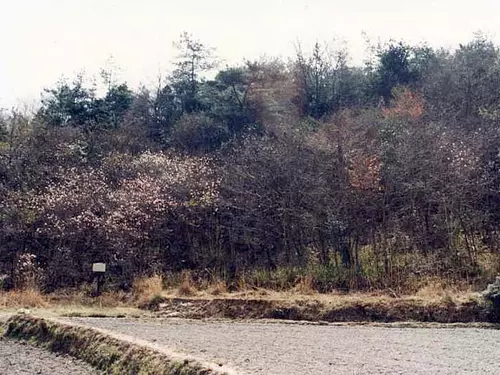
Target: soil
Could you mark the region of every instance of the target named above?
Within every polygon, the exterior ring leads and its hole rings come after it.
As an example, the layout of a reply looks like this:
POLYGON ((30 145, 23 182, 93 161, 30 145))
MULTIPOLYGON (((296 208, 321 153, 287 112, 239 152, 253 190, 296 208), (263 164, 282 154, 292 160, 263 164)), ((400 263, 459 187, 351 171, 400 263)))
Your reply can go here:
POLYGON ((31 345, 24 342, 19 342, 5 339, 0 336, 0 375, 32 375, 36 374, 41 375, 95 375, 99 373, 87 364, 68 356, 59 356, 46 350, 31 345))
POLYGON ((72 321, 94 327, 102 328, 152 342, 186 354, 233 368, 241 374, 273 375, 333 374, 498 374, 499 366, 500 331, 491 329, 463 328, 389 328, 385 327, 294 324, 255 322, 211 321, 176 319, 111 319, 73 318, 72 321))

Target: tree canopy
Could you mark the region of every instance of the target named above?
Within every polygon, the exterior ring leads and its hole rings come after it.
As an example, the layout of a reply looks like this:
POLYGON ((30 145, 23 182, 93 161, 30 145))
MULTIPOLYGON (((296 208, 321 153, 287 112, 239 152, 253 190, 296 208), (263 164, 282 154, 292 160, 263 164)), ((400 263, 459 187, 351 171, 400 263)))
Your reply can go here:
POLYGON ((493 272, 499 272, 500 178, 500 48, 482 35, 452 50, 392 41, 377 47, 373 64, 353 66, 346 48, 318 43, 309 52, 298 48, 295 58, 286 62, 276 58, 247 61, 235 66, 221 66, 213 49, 188 34, 180 35, 172 71, 161 76, 156 87, 134 89, 105 74, 105 91, 80 76, 43 91, 41 106, 34 117, 17 110, 0 112, 0 274, 17 275, 20 260, 28 257, 41 271, 40 283, 47 290, 86 283, 90 276, 89 265, 98 258, 110 264, 110 281, 125 290, 135 277, 158 272, 177 272, 188 269, 202 278, 209 274, 233 279, 247 275, 257 285, 267 282, 274 287, 290 287, 307 276, 316 290, 388 288, 411 291, 419 277, 441 277, 447 280, 483 284, 493 272))

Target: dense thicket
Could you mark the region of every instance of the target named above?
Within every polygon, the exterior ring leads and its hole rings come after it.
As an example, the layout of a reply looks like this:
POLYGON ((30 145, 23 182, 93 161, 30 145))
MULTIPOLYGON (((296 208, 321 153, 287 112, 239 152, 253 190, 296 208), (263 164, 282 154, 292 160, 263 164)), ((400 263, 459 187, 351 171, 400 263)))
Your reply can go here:
POLYGON ((134 277, 155 272, 192 270, 201 276, 218 275, 232 281, 243 275, 253 275, 255 283, 272 283, 277 272, 291 283, 309 275, 317 289, 403 287, 422 275, 485 282, 499 269, 500 179, 500 53, 498 47, 482 36, 452 51, 392 42, 378 47, 375 59, 362 66, 350 66, 347 52, 318 44, 310 54, 299 50, 293 61, 265 60, 222 69, 212 79, 202 78, 218 64, 213 51, 185 33, 179 42, 174 71, 153 90, 144 88, 136 92, 106 76, 106 94, 85 86, 83 78, 62 82, 43 94, 42 105, 34 117, 15 111, 2 113, 0 120, 0 271, 20 285, 25 268, 37 273, 45 290, 78 285, 91 279, 91 262, 103 261, 109 264, 109 278, 125 289, 134 277))

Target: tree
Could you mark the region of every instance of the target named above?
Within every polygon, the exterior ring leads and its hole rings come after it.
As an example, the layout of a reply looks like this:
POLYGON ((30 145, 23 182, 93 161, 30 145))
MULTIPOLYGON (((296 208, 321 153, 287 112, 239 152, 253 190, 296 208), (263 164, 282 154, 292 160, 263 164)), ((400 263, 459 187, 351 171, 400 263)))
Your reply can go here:
POLYGON ((2 109, 0 109, 0 142, 4 142, 6 141, 8 136, 7 121, 6 117, 2 109))
POLYGON ((466 45, 460 45, 459 49, 455 52, 455 63, 458 69, 458 81, 457 94, 459 94, 461 99, 459 104, 462 109, 460 113, 465 119, 471 116, 478 117, 478 110, 481 105, 489 107, 499 104, 500 97, 497 92, 497 88, 500 81, 500 71, 498 50, 491 41, 481 35, 477 35, 475 39, 466 45))
POLYGON ((59 82, 55 88, 50 89, 46 89, 42 98, 42 106, 38 113, 38 117, 48 125, 56 127, 63 127, 70 126, 84 128, 95 121, 95 90, 84 88, 83 75, 79 74, 71 84, 64 81, 59 82))
POLYGON ((414 84, 419 79, 419 72, 412 64, 412 60, 414 55, 413 48, 401 42, 397 43, 391 43, 378 53, 379 60, 379 64, 376 70, 375 81, 375 89, 377 94, 387 102, 392 98, 392 90, 397 86, 406 86, 414 84))
POLYGON ((96 110, 98 112, 96 121, 100 123, 107 124, 114 129, 118 128, 126 113, 131 107, 133 100, 133 92, 128 87, 126 83, 110 86, 104 98, 97 100, 95 104, 96 110))
POLYGON ((153 99, 152 106, 152 122, 150 128, 150 135, 161 142, 165 142, 173 125, 181 116, 183 112, 181 100, 176 94, 172 86, 168 84, 162 86, 160 78, 157 88, 156 94, 153 99))
POLYGON ((183 111, 189 113, 197 111, 202 109, 198 94, 201 74, 214 68, 218 64, 214 55, 214 49, 206 46, 198 40, 185 32, 180 35, 180 40, 173 45, 180 51, 175 63, 176 68, 173 73, 171 79, 174 91, 181 101, 183 111))
POLYGON ((461 46, 454 51, 438 50, 429 60, 427 68, 422 71, 421 80, 423 93, 428 104, 429 114, 433 118, 455 127, 459 126, 468 130, 475 131, 482 122, 487 119, 489 112, 493 113, 500 107, 500 97, 497 88, 500 83, 500 57, 498 48, 482 34, 477 34, 474 40, 461 46))
POLYGON ((332 67, 319 43, 315 43, 312 54, 309 58, 304 57, 300 48, 297 53, 297 59, 296 63, 305 98, 305 112, 315 118, 318 119, 330 111, 333 104, 331 98, 333 91, 333 83, 330 76, 332 72, 332 67))
POLYGON ((256 121, 255 116, 248 99, 248 95, 250 88, 250 74, 247 67, 238 67, 228 68, 219 72, 214 80, 205 82, 200 88, 200 100, 207 113, 214 121, 223 123, 228 129, 232 136, 243 134, 256 121))
POLYGON ((56 127, 73 127, 78 128, 86 132, 90 132, 99 128, 117 128, 125 114, 132 104, 133 96, 132 92, 125 83, 119 84, 109 83, 107 92, 105 96, 101 98, 96 97, 96 88, 88 88, 84 86, 84 79, 83 75, 78 75, 74 81, 70 84, 64 81, 60 82, 54 89, 46 89, 42 99, 42 106, 38 112, 37 117, 49 126, 56 127))
POLYGON ((343 109, 363 105, 366 101, 363 85, 366 85, 366 78, 364 73, 361 69, 348 66, 349 55, 344 45, 335 48, 328 44, 322 45, 316 43, 310 56, 306 56, 298 47, 294 68, 295 77, 299 83, 300 104, 303 114, 319 119, 327 115, 338 112, 343 109))

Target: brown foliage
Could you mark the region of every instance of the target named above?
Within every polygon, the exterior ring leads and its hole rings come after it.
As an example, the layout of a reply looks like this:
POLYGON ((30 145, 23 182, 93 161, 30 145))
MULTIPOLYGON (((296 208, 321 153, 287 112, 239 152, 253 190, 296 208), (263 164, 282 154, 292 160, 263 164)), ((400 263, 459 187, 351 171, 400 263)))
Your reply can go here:
POLYGON ((404 87, 402 88, 394 89, 394 99, 391 107, 386 107, 382 108, 382 112, 385 118, 389 118, 394 117, 407 118, 415 120, 421 117, 424 113, 424 101, 422 95, 414 92, 408 88, 404 87))

